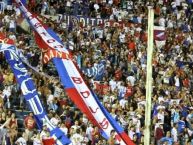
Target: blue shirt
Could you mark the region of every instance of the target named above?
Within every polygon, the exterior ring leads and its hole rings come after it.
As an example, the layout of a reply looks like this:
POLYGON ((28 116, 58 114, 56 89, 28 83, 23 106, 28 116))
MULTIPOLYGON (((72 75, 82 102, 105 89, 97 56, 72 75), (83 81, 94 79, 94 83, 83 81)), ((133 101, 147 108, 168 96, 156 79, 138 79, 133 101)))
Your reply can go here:
POLYGON ((184 131, 185 125, 185 121, 179 120, 178 124, 178 128, 177 129, 178 133, 182 133, 184 131))
POLYGON ((164 137, 160 139, 160 142, 167 142, 169 144, 167 145, 172 145, 174 142, 175 141, 171 138, 168 137, 164 137))

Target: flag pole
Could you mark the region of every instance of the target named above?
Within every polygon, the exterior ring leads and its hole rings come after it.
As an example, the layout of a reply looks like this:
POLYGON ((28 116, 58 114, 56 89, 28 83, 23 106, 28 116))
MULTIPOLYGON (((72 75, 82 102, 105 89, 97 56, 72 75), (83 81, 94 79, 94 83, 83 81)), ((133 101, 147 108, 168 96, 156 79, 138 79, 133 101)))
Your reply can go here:
POLYGON ((146 99, 145 116, 145 122, 144 139, 144 145, 150 145, 151 131, 151 107, 152 89, 152 64, 153 46, 153 36, 154 18, 154 12, 153 8, 149 8, 148 11, 148 33, 147 56, 147 66, 146 83, 146 99))

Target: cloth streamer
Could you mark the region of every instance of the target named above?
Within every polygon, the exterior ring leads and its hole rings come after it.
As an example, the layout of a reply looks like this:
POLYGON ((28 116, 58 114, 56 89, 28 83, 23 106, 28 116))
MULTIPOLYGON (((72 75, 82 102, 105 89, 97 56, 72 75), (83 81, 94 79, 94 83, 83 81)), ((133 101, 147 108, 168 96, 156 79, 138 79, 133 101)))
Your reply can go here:
MULTIPOLYGON (((38 93, 33 82, 31 77, 28 74, 28 72, 24 65, 19 56, 23 54, 19 54, 16 48, 12 43, 10 40, 10 44, 2 43, 2 41, 1 40, 0 46, 0 52, 4 52, 5 57, 11 68, 16 78, 17 82, 20 86, 22 92, 24 96, 26 101, 28 104, 30 109, 34 114, 34 116, 36 120, 37 126, 38 124, 39 129, 43 129, 42 128, 43 123, 47 126, 49 130, 52 137, 56 140, 58 145, 66 145, 70 143, 71 142, 64 134, 60 129, 52 125, 43 106, 42 105, 38 95, 38 93)), ((5 38, 3 38, 3 36, 1 33, 0 39, 3 40, 7 39, 5 38)))
MULTIPOLYGON (((80 110, 87 115, 88 119, 101 130, 102 134, 107 139, 109 139, 112 131, 115 131, 116 141, 117 142, 122 145, 135 145, 124 131, 122 127, 114 120, 106 110, 99 101, 96 100, 96 98, 90 90, 84 81, 78 69, 74 63, 71 59, 59 58, 57 55, 56 57, 52 57, 52 60, 55 65, 61 80, 61 82, 65 88, 65 90, 67 94, 80 110)), ((20 0, 16 0, 18 6, 30 25, 36 33, 36 37, 39 37, 37 45, 44 50, 49 49, 57 50, 60 54, 61 53, 69 54, 68 50, 66 49, 61 41, 54 31, 46 27, 33 15, 27 10, 20 0)))

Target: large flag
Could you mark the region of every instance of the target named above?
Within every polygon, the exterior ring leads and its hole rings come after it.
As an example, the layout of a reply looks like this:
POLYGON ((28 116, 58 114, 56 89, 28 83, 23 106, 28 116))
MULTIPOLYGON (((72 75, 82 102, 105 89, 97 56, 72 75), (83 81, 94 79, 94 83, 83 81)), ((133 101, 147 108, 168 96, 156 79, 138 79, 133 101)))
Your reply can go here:
POLYGON ((154 39, 157 47, 160 48, 164 46, 166 42, 166 40, 165 27, 161 26, 154 26, 154 39))
POLYGON ((28 104, 30 109, 34 114, 37 124, 40 129, 42 128, 43 123, 46 124, 49 129, 50 133, 53 138, 57 139, 57 144, 60 145, 65 145, 70 143, 70 141, 59 128, 57 128, 51 124, 50 120, 49 120, 46 112, 43 107, 39 98, 38 93, 33 82, 31 77, 28 74, 28 72, 23 63, 20 57, 19 58, 21 52, 17 51, 16 47, 13 45, 13 41, 5 38, 3 34, 0 34, 0 40, 1 38, 0 45, 0 51, 3 51, 6 59, 10 66, 16 78, 17 82, 20 86, 22 92, 24 96, 26 101, 28 104))
POLYGON ((97 65, 90 68, 82 68, 82 72, 87 76, 89 77, 93 77, 93 79, 97 81, 102 80, 103 77, 105 72, 106 61, 105 60, 101 60, 103 61, 100 61, 97 65))
MULTIPOLYGON (((95 97, 86 84, 80 74, 77 67, 71 59, 67 59, 63 58, 53 57, 52 60, 55 65, 59 75, 62 83, 65 88, 65 90, 70 98, 73 100, 76 105, 82 112, 86 114, 89 120, 101 130, 103 135, 107 137, 107 139, 111 136, 111 132, 114 130, 116 132, 117 140, 121 145, 134 145, 134 144, 127 135, 122 128, 116 121, 112 121, 109 117, 109 115, 106 110, 101 108, 101 103, 97 101, 95 97)), ((24 7, 20 0, 16 0, 17 3, 20 9, 25 16, 31 26, 41 39, 38 44, 40 48, 43 47, 47 46, 47 49, 50 49, 55 50, 59 52, 69 54, 68 50, 65 48, 63 44, 54 32, 43 26, 44 25, 24 7)))

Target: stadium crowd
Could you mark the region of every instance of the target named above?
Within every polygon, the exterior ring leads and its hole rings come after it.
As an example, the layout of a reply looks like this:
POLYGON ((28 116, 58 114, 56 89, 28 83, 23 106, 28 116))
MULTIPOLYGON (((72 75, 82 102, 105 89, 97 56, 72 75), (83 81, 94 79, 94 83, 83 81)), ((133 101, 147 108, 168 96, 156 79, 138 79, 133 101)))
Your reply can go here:
MULTIPOLYGON (((88 25, 84 27, 79 23, 74 24, 71 28, 64 19, 59 22, 44 18, 43 22, 52 28, 60 37, 65 42, 71 42, 69 49, 72 52, 74 61, 81 59, 81 67, 92 67, 102 60, 106 60, 106 68, 102 80, 95 80, 91 77, 83 76, 91 88, 96 92, 102 103, 121 126, 136 145, 144 145, 144 137, 145 103, 145 96, 147 49, 147 17, 148 7, 154 7, 155 13, 155 25, 161 26, 165 27, 166 40, 164 45, 157 43, 154 44, 153 62, 153 71, 151 140, 152 145, 193 145, 193 37, 192 33, 193 15, 193 3, 188 0, 89 0, 42 0, 29 0, 28 7, 33 12, 38 14, 54 16, 58 14, 81 15, 97 18, 108 18, 116 22, 122 22, 127 23, 127 27, 102 26, 104 25, 94 26, 88 25)), ((38 68, 40 72, 36 72, 29 68, 29 71, 36 85, 41 100, 53 125, 61 128, 65 135, 69 137, 74 145, 112 145, 117 144, 113 135, 107 141, 102 137, 97 127, 94 127, 66 95, 61 85, 57 74, 52 64, 43 64, 41 50, 37 48, 31 33, 27 33, 23 32, 16 22, 20 14, 14 3, 10 3, 4 5, 0 15, 0 31, 6 33, 7 36, 15 41, 16 46, 21 49, 28 58, 31 65, 38 68), (43 72, 53 77, 46 77, 42 72, 43 72)), ((42 130, 38 129, 34 118, 27 105, 11 70, 2 53, 0 53, 0 144, 12 145, 15 144, 32 145, 48 144, 53 144, 46 126, 44 125, 42 130)))

